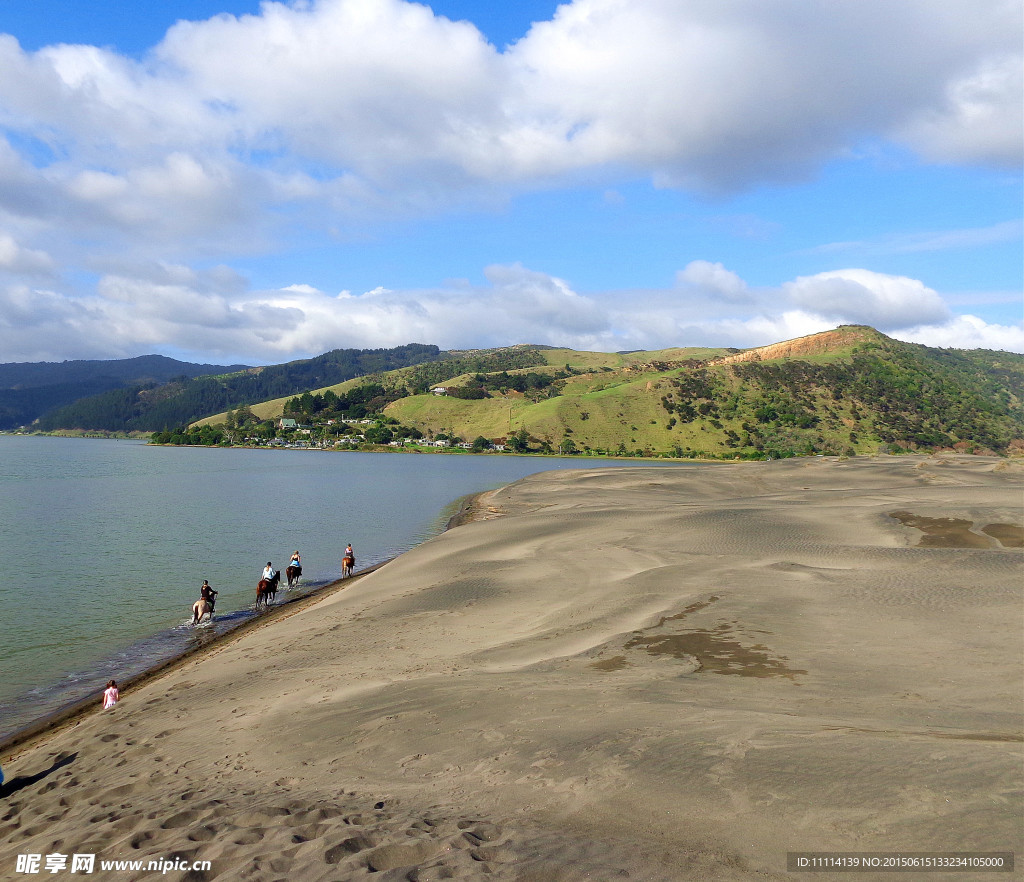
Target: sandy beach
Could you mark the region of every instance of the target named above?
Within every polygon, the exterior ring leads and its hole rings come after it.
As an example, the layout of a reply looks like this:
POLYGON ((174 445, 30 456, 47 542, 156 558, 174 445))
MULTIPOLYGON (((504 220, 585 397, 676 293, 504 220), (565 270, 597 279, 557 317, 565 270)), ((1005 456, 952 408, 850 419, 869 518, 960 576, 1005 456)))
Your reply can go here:
MULTIPOLYGON (((112 711, 96 710, 0 757, 8 781, 0 801, 0 878, 31 878, 14 872, 20 854, 96 854, 95 879, 157 878, 147 870, 100 871, 99 860, 210 861, 210 869, 168 873, 163 878, 237 880, 585 880, 746 880, 847 878, 847 874, 787 873, 787 852, 1015 852, 1024 863, 1024 577, 1024 465, 996 459, 942 456, 829 459, 542 473, 480 498, 473 518, 310 605, 224 642, 125 694, 112 711)), ((938 878, 1003 879, 1024 874, 961 873, 938 878)), ((891 874, 857 873, 855 879, 891 878, 891 874)))

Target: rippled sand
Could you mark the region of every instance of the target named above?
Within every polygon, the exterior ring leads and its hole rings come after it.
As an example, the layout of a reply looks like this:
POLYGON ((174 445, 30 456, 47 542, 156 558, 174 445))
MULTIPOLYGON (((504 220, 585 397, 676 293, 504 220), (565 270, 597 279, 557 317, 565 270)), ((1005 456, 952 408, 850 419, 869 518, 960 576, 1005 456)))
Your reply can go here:
POLYGON ((971 457, 885 458, 545 473, 519 482, 477 503, 477 520, 438 537, 309 608, 237 638, 124 697, 114 711, 94 714, 3 761, 10 784, 1 804, 0 874, 12 873, 18 853, 93 852, 105 859, 179 856, 212 862, 212 870, 186 878, 340 880, 784 879, 787 851, 1018 851, 1022 849, 1022 510, 1024 469, 1014 463, 971 457))

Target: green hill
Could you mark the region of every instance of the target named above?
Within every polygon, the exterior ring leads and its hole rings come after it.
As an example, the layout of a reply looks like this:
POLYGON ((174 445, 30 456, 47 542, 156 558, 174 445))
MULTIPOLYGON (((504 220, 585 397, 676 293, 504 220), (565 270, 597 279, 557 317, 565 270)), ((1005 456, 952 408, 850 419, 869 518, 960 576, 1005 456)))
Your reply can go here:
MULTIPOLYGON (((846 326, 827 332, 746 351, 718 349, 671 349, 654 352, 600 353, 526 346, 448 354, 428 364, 372 375, 252 407, 253 417, 266 420, 288 415, 313 426, 380 413, 391 428, 388 435, 480 439, 532 450, 696 457, 784 457, 793 455, 874 453, 880 450, 964 450, 1001 453, 1024 452, 1024 356, 1003 352, 939 349, 899 342, 865 326, 846 326), (444 394, 430 392, 443 385, 444 394)), ((214 425, 228 420, 223 413, 203 422, 214 425)))

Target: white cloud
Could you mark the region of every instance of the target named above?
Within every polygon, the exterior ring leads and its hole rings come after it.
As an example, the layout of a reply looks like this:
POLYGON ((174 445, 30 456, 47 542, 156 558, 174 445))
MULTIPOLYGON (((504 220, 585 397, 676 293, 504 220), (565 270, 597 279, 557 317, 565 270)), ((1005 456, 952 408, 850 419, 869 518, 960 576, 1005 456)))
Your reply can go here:
MULTIPOLYGON (((897 138, 937 161, 1012 164, 1020 161, 1020 4, 1014 0, 868 0, 843 4, 750 0, 572 0, 503 52, 490 45, 471 24, 436 17, 426 5, 394 0, 299 0, 261 3, 259 14, 179 23, 140 61, 98 47, 58 45, 26 53, 13 37, 0 35, 0 225, 0 285, 0 350, 9 358, 54 357, 131 354, 162 347, 267 362, 342 346, 391 345, 417 340, 449 346, 481 346, 527 341, 612 349, 722 340, 739 346, 839 321, 862 321, 885 328, 948 328, 951 335, 981 333, 954 319, 939 294, 916 280, 852 270, 799 278, 775 290, 756 290, 721 264, 696 260, 679 272, 675 287, 627 302, 576 293, 569 283, 516 265, 490 268, 486 285, 334 296, 301 285, 259 292, 231 271, 197 273, 184 265, 272 251, 296 225, 355 236, 382 219, 422 216, 465 204, 496 203, 521 190, 585 180, 603 190, 648 175, 660 184, 721 192, 808 176, 865 139, 897 138), (103 277, 93 291, 76 290, 71 280, 85 271, 103 277)), ((903 244, 908 251, 955 247, 970 231, 940 237, 903 244)), ((736 216, 750 235, 763 235, 769 222, 736 216)))
POLYGON ((677 285, 692 287, 722 300, 739 303, 748 302, 753 298, 747 284, 737 275, 720 264, 696 259, 676 274, 677 285))
POLYGON ((25 248, 19 245, 11 235, 0 232, 0 270, 20 275, 49 276, 54 274, 55 268, 54 262, 48 254, 39 250, 25 248))
POLYGON ((868 324, 882 330, 908 327, 913 324, 929 324, 949 319, 949 309, 938 293, 917 280, 899 276, 892 276, 861 269, 846 269, 799 278, 782 286, 783 291, 791 302, 806 311, 836 322, 868 324))
POLYGON ((1024 66, 1020 52, 997 57, 989 57, 982 60, 977 69, 948 83, 944 101, 939 105, 924 109, 909 120, 899 133, 928 158, 951 163, 990 163, 1015 168, 1020 164, 1024 125, 1024 66))
MULTIPOLYGON (((471 348, 532 343, 605 351, 664 348, 684 345, 752 347, 828 329, 841 323, 866 322, 865 316, 886 317, 892 324, 882 329, 894 337, 932 345, 1024 350, 1024 327, 988 323, 972 315, 952 316, 937 295, 917 280, 855 270, 798 279, 776 288, 760 289, 748 300, 727 302, 714 287, 676 287, 644 292, 613 291, 591 296, 576 293, 568 282, 516 264, 486 267, 487 285, 454 284, 443 288, 402 290, 379 288, 360 294, 331 294, 302 283, 268 291, 246 289, 240 277, 223 267, 199 273, 178 265, 125 264, 120 273, 103 276, 93 296, 67 299, 53 292, 16 285, 0 290, 0 348, 10 360, 50 360, 71 357, 117 357, 170 349, 203 361, 273 363, 313 355, 338 347, 387 347, 413 342, 435 343, 443 348, 471 348)), ((695 261, 682 274, 724 279, 749 291, 743 280, 720 265, 695 261)))
POLYGON ((1009 242, 1019 242, 1024 234, 1024 222, 1018 219, 998 223, 983 227, 913 233, 892 234, 869 240, 827 243, 808 250, 803 253, 814 254, 848 252, 864 254, 897 254, 944 251, 955 249, 982 247, 1009 242))
POLYGON ((1004 325, 996 323, 990 323, 976 316, 967 314, 954 317, 945 323, 929 326, 922 326, 893 332, 891 336, 903 340, 938 347, 974 349, 975 348, 1024 353, 1024 325, 1004 325))
POLYGON ((263 3, 260 14, 177 23, 147 58, 137 62, 97 47, 60 45, 25 53, 12 37, 0 35, 0 125, 50 150, 55 158, 34 171, 53 191, 55 216, 67 214, 59 200, 101 202, 109 222, 137 224, 140 238, 151 224, 159 237, 177 228, 162 218, 182 213, 192 222, 226 226, 251 220, 252 208, 316 200, 329 212, 422 212, 488 195, 493 190, 559 180, 564 175, 629 169, 667 184, 719 191, 807 176, 866 136, 896 132, 930 156, 952 161, 1012 163, 1020 158, 1020 8, 1008 0, 870 0, 828 7, 788 2, 680 3, 669 0, 573 0, 502 54, 471 25, 434 16, 428 7, 399 0, 321 0, 308 3, 263 3))

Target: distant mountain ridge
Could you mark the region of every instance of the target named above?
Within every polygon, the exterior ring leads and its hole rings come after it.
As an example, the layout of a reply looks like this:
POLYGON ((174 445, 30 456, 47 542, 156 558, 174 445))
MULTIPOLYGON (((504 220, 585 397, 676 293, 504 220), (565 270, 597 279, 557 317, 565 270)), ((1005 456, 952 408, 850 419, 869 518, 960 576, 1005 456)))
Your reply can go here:
POLYGON ((147 355, 127 359, 105 360, 77 360, 58 362, 14 363, 0 364, 0 431, 30 424, 45 413, 83 398, 127 386, 165 383, 176 377, 192 377, 249 370, 247 365, 194 364, 159 355, 147 355))
POLYGON ((40 416, 35 427, 43 431, 73 429, 126 432, 131 431, 155 431, 187 424, 209 414, 279 396, 295 394, 311 387, 340 382, 364 374, 395 369, 436 359, 441 353, 436 345, 408 344, 390 349, 337 349, 313 358, 257 368, 238 366, 200 374, 185 375, 180 371, 174 376, 155 381, 123 383, 100 394, 81 398, 40 416))

